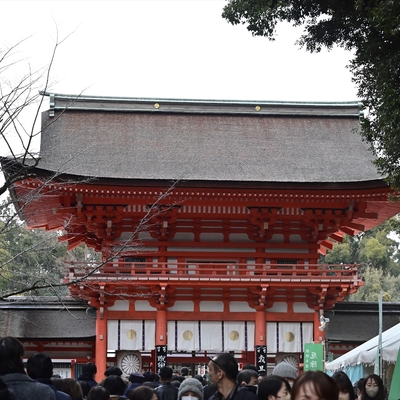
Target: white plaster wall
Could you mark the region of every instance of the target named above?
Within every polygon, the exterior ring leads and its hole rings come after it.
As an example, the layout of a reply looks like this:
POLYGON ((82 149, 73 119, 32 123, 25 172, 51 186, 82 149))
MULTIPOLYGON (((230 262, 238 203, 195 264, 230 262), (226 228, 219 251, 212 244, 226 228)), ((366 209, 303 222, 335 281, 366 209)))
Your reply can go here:
POLYGON ((127 300, 116 300, 113 306, 107 307, 107 310, 114 311, 129 311, 129 301, 127 300))
POLYGON ((221 301, 201 301, 200 304, 200 311, 203 312, 223 312, 224 310, 224 303, 221 301))
POLYGON ((136 311, 154 311, 158 310, 156 308, 151 306, 148 300, 136 300, 134 304, 135 310, 136 311))
POLYGON ((175 301, 174 305, 173 306, 168 308, 168 311, 178 311, 193 312, 194 310, 194 302, 190 301, 175 301))

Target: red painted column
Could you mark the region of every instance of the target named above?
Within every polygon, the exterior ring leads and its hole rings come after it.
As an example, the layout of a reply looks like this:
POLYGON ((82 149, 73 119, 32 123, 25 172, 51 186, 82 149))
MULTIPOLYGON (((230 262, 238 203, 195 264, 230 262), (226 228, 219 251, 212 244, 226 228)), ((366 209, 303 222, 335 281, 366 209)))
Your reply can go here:
POLYGON ((255 345, 265 346, 266 344, 266 326, 265 311, 263 310, 258 310, 256 311, 255 324, 255 345))
POLYGON ((104 373, 107 368, 106 364, 107 356, 107 320, 104 316, 104 309, 101 305, 97 311, 96 322, 96 340, 95 359, 95 363, 97 367, 96 381, 99 382, 104 378, 104 373))
POLYGON ((155 344, 158 345, 166 345, 167 343, 167 314, 166 310, 162 308, 157 310, 156 323, 156 337, 155 344))

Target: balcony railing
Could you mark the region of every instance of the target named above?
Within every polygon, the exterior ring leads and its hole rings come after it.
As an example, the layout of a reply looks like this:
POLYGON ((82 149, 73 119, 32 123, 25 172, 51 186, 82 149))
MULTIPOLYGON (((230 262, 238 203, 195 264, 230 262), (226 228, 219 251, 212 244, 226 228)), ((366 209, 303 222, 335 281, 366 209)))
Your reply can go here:
POLYGON ((86 276, 90 279, 97 280, 163 280, 171 281, 180 280, 241 280, 245 281, 282 280, 322 281, 326 280, 333 281, 360 281, 357 264, 260 264, 256 263, 252 264, 231 263, 227 262, 217 263, 191 262, 182 263, 150 262, 107 262, 103 264, 95 264, 71 263, 67 265, 68 271, 67 280, 72 281, 86 276))

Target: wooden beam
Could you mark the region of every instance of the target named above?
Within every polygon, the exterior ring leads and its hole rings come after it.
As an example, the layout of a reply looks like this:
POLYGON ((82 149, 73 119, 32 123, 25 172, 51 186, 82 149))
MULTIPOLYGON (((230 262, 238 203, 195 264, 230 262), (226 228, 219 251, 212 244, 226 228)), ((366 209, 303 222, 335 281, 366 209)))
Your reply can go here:
POLYGON ((359 224, 352 222, 347 222, 345 226, 355 230, 362 232, 365 231, 365 226, 361 224, 359 224))
POLYGON ((321 245, 331 250, 333 249, 334 245, 333 243, 328 240, 324 240, 320 242, 320 246, 321 245))
POLYGON ((341 231, 346 234, 351 236, 355 236, 357 233, 356 231, 347 227, 344 227, 344 226, 340 228, 341 231))
POLYGON ((330 234, 329 236, 331 239, 336 241, 342 243, 344 239, 343 236, 338 233, 332 233, 334 234, 330 234))

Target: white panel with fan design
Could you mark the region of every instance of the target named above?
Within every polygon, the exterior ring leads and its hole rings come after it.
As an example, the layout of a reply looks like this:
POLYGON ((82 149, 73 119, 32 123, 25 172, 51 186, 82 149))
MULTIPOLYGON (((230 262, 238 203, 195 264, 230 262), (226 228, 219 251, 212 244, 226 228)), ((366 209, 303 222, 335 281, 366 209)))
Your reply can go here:
POLYGON ((285 362, 291 365, 297 369, 298 371, 299 367, 300 359, 298 354, 294 354, 280 353, 282 354, 278 354, 276 358, 276 365, 280 363, 281 362, 285 362))
POLYGON ((142 366, 142 360, 140 352, 136 351, 135 352, 129 351, 117 351, 117 365, 120 367, 124 374, 129 375, 135 372, 141 372, 142 366))

